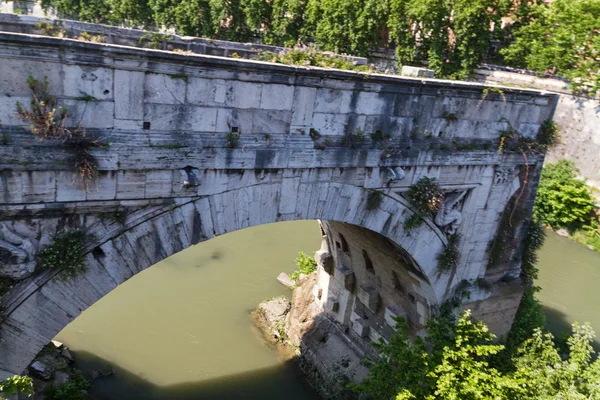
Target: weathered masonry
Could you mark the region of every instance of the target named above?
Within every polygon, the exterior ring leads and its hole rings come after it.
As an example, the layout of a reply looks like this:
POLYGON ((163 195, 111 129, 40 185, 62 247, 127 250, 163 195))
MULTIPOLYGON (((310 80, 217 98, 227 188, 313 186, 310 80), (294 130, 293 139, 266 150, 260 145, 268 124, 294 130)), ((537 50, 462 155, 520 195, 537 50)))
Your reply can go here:
POLYGON ((0 378, 21 373, 41 347, 78 314, 127 279, 168 256, 214 236, 260 224, 299 219, 320 219, 328 245, 319 254, 321 269, 318 297, 335 324, 344 324, 365 336, 385 336, 392 315, 407 315, 417 330, 459 288, 472 285, 469 307, 502 335, 513 318, 521 291, 519 277, 522 238, 528 222, 543 155, 501 151, 500 132, 517 131, 531 139, 554 110, 557 97, 533 91, 508 89, 492 91, 481 85, 276 65, 251 61, 141 49, 22 34, 1 33, 0 38, 0 251, 1 275, 13 285, 2 295, 3 321, 0 327, 0 378), (99 177, 86 190, 74 166, 73 153, 62 140, 37 140, 15 110, 17 101, 28 107, 32 93, 26 82, 30 75, 41 82, 47 77, 50 92, 68 109, 70 125, 80 125, 106 145, 90 150, 98 163, 99 177), (85 231, 87 272, 68 280, 59 269, 36 270, 36 257, 58 231, 85 231), (408 232, 403 223, 414 214, 414 206, 404 196, 409 187, 424 177, 436 178, 446 195, 440 213, 424 216, 424 224, 408 232), (439 271, 437 258, 454 232, 459 233, 460 263, 449 272, 439 271), (506 244, 500 261, 490 265, 488 247, 508 217, 515 241, 506 244), (519 218, 512 218, 515 206, 524 211, 519 218), (489 285, 474 285, 484 279, 489 285))

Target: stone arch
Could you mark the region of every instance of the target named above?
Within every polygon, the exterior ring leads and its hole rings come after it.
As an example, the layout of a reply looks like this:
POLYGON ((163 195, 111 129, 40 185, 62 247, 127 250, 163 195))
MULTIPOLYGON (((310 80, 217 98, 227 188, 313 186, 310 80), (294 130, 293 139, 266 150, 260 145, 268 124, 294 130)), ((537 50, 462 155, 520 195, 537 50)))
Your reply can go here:
POLYGON ((358 226, 381 234, 399 246, 407 253, 427 279, 438 304, 442 303, 448 291, 449 277, 436 272, 436 257, 445 244, 445 237, 436 226, 428 221, 407 236, 402 227, 403 222, 412 213, 408 203, 401 196, 382 194, 376 208, 367 202, 369 190, 354 185, 322 182, 304 183, 298 178, 284 178, 281 182, 256 184, 203 197, 172 199, 171 204, 140 209, 128 216, 125 226, 115 222, 98 222, 86 230, 96 237, 96 243, 88 248, 86 273, 71 280, 59 280, 56 272, 45 272, 20 283, 16 296, 9 296, 5 303, 7 319, 1 327, 0 358, 0 378, 21 373, 43 346, 80 313, 133 275, 190 246, 219 235, 254 226, 281 221, 314 219, 336 221, 358 226))

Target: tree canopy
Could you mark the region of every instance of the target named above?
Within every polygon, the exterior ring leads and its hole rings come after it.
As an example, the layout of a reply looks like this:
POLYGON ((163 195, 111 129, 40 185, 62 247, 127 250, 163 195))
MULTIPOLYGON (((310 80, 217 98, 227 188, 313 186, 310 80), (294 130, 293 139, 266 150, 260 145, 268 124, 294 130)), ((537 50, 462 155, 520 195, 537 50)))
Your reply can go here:
POLYGON ((428 326, 426 339, 416 338, 413 343, 409 340, 407 324, 400 320, 396 331, 389 342, 380 341, 377 346, 380 358, 372 364, 369 374, 362 384, 356 385, 354 389, 374 399, 386 400, 433 399, 449 400, 504 399, 520 400, 565 399, 600 399, 600 360, 593 361, 594 351, 591 344, 595 334, 589 325, 572 324, 573 334, 568 340, 568 354, 560 354, 551 334, 542 332, 539 328, 512 355, 511 368, 503 372, 492 365, 505 346, 493 342, 494 337, 483 323, 472 320, 467 310, 456 322, 449 318, 434 322, 428 326))

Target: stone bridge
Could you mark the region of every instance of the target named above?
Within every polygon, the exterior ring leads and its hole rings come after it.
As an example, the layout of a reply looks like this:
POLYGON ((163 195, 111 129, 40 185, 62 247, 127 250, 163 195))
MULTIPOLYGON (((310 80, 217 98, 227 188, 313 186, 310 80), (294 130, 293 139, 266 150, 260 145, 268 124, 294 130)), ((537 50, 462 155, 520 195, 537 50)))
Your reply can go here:
POLYGON ((552 117, 557 97, 530 90, 489 90, 483 85, 281 65, 245 60, 135 48, 5 32, 0 37, 0 258, 2 282, 0 341, 0 378, 21 373, 40 349, 80 313, 130 277, 173 254, 212 237, 259 224, 305 219, 321 219, 325 246, 318 252, 320 285, 329 286, 329 294, 315 293, 339 324, 365 328, 359 314, 379 316, 380 326, 372 327, 370 337, 384 336, 390 316, 407 315, 417 328, 460 288, 471 287, 471 297, 462 301, 502 335, 509 328, 522 291, 519 277, 522 243, 544 155, 501 151, 500 132, 514 130, 534 138, 544 120, 552 117), (68 125, 80 125, 105 145, 90 150, 98 163, 99 177, 86 188, 74 166, 73 151, 63 140, 38 140, 16 112, 16 102, 29 106, 32 94, 27 82, 29 75, 42 82, 47 77, 49 92, 68 108, 68 125), (77 230, 86 232, 86 272, 71 279, 58 269, 36 270, 36 253, 51 243, 56 232, 77 230), (403 194, 422 177, 436 178, 446 195, 443 213, 425 216, 423 225, 409 231, 404 223, 416 210, 403 194), (439 271, 437 259, 454 231, 460 233, 460 263, 450 271, 439 271), (505 246, 500 262, 490 263, 488 249, 508 216, 513 240, 505 246), (517 207, 520 218, 511 219, 517 207))

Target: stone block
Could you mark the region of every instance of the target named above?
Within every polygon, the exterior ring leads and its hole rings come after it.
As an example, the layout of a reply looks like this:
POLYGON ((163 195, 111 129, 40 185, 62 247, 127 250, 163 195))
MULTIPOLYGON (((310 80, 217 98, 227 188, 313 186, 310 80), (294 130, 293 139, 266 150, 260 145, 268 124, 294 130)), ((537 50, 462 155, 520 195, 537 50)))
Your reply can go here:
POLYGON ((200 132, 216 132, 217 108, 193 107, 189 106, 186 107, 181 128, 185 130, 200 132))
POLYGON ((310 126, 312 119, 316 95, 317 89, 309 87, 296 87, 294 94, 293 110, 291 125, 301 127, 306 127, 310 126))
POLYGON ((120 119, 142 119, 144 116, 144 81, 145 76, 144 72, 122 70, 118 69, 114 73, 114 86, 115 108, 114 117, 120 119))
POLYGON ((227 90, 225 98, 225 104, 230 107, 242 109, 255 108, 260 104, 261 94, 261 88, 262 84, 258 83, 238 81, 227 81, 227 90))
MULTIPOLYGON (((50 93, 56 96, 63 96, 63 79, 61 74, 62 70, 61 64, 52 62, 42 62, 29 59, 25 62, 22 60, 2 57, 2 62, 0 65, 0 80, 1 96, 8 93, 14 96, 29 96, 31 91, 27 83, 28 76, 32 76, 36 80, 43 81, 45 76, 48 78, 50 93)), ((7 123, 4 119, 1 123, 5 124, 7 123)))
POLYGON ((113 70, 111 69, 100 67, 73 65, 63 65, 64 81, 64 96, 75 98, 85 96, 92 96, 99 100, 109 100, 113 98, 113 70))
POLYGON ((119 171, 117 175, 117 192, 116 199, 142 199, 145 195, 146 174, 142 172, 132 171, 119 171))
POLYGON ((312 127, 321 135, 336 136, 342 136, 345 134, 349 119, 349 115, 337 114, 327 114, 315 113, 313 117, 312 127))
POLYGON ((332 275, 334 272, 334 260, 332 255, 326 250, 318 250, 315 254, 315 259, 318 265, 322 267, 327 274, 332 275))
POLYGON ((227 83, 225 80, 190 77, 188 80, 187 91, 187 102, 191 104, 208 105, 224 105, 225 103, 227 91, 227 83))
POLYGON ((317 90, 314 110, 315 113, 342 114, 350 113, 351 109, 351 104, 353 93, 353 91, 326 88, 320 88, 317 90))
POLYGON ((407 315, 402 306, 397 304, 393 304, 386 308, 384 312, 384 316, 385 320, 390 327, 395 328, 396 324, 395 318, 400 318, 407 319, 407 315))
POLYGON ((34 172, 21 172, 22 196, 22 201, 24 202, 35 203, 47 201, 51 202, 56 200, 56 177, 54 171, 36 171, 34 172))
POLYGON ((354 112, 358 114, 371 115, 390 114, 385 111, 393 109, 393 102, 394 98, 393 95, 387 95, 375 92, 359 92, 354 112))
POLYGON ((77 172, 71 171, 58 171, 56 174, 56 201, 63 202, 86 200, 86 192, 82 181, 77 172))
POLYGON ((263 109, 288 111, 292 111, 292 106, 294 99, 294 86, 277 84, 263 84, 260 102, 260 108, 263 109))
POLYGON ((357 296, 362 303, 372 311, 376 312, 379 304, 380 297, 376 286, 372 284, 363 284, 358 287, 357 296))
POLYGON ((165 171, 148 171, 146 175, 145 190, 145 198, 156 198, 167 197, 171 194, 172 182, 172 170, 167 170, 165 171))
POLYGON ((217 111, 216 132, 223 133, 228 133, 232 132, 234 128, 237 128, 238 133, 253 133, 253 122, 254 110, 241 110, 225 108, 219 108, 217 111))
POLYGON ((278 111, 256 110, 253 114, 252 134, 286 134, 290 132, 291 111, 278 111))
POLYGON ((30 125, 29 121, 25 121, 18 116, 16 112, 16 105, 18 101, 20 103, 29 110, 29 106, 31 99, 29 96, 11 96, 10 93, 6 94, 0 92, 0 120, 3 126, 7 126, 11 125, 16 126, 28 126, 30 125))
POLYGON ((80 125, 84 128, 105 129, 113 128, 114 126, 115 103, 111 101, 103 101, 99 102, 91 101, 85 101, 67 100, 63 103, 68 106, 68 112, 67 125, 70 126, 80 125))
POLYGON ((343 265, 338 265, 335 270, 334 274, 334 278, 342 284, 345 289, 349 291, 353 291, 355 282, 355 276, 354 272, 347 267, 343 265))
POLYGON ((401 75, 406 76, 415 77, 434 78, 435 74, 433 70, 418 67, 408 66, 402 66, 401 75))
POLYGON ((167 104, 181 104, 185 103, 186 91, 186 85, 187 79, 176 75, 147 73, 145 76, 144 91, 144 100, 146 103, 167 104))
POLYGON ((361 337, 363 338, 367 338, 369 336, 370 330, 369 320, 368 320, 364 318, 360 318, 360 319, 355 320, 352 325, 352 329, 361 337))

